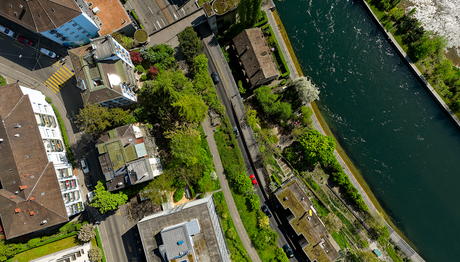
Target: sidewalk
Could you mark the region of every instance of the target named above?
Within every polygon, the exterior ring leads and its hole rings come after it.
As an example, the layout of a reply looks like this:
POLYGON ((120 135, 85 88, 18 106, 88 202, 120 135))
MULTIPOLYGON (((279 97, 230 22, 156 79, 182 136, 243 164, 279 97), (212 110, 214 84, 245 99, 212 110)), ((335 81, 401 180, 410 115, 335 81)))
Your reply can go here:
POLYGON ((236 229, 241 240, 249 256, 253 262, 261 262, 256 250, 255 250, 243 225, 242 221, 235 203, 226 178, 223 172, 223 168, 222 164, 216 144, 214 138, 214 130, 211 126, 208 116, 203 123, 202 126, 204 130, 209 147, 212 155, 216 170, 229 211, 236 229))

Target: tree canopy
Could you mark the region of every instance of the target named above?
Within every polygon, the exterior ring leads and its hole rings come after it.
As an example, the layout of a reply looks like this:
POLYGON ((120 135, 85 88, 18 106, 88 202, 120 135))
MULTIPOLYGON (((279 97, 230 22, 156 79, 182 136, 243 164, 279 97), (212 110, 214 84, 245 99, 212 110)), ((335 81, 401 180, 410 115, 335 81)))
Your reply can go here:
POLYGON ((244 28, 248 28, 253 26, 261 16, 261 6, 262 0, 241 0, 238 5, 238 11, 240 22, 244 28))
POLYGON ((300 137, 299 141, 303 150, 304 157, 309 163, 314 165, 319 162, 325 164, 329 164, 334 162, 335 158, 333 153, 335 148, 335 140, 331 137, 322 135, 319 131, 315 130, 308 130, 307 133, 300 137))
POLYGON ((128 199, 127 195, 121 192, 115 193, 111 193, 106 190, 104 184, 100 181, 98 181, 94 191, 95 194, 90 206, 100 209, 98 210, 103 214, 109 211, 117 210, 119 206, 125 204, 128 199))
POLYGON ((279 95, 272 93, 270 86, 262 86, 255 90, 254 93, 256 99, 263 112, 269 115, 278 119, 282 119, 287 120, 291 118, 293 114, 290 103, 284 102, 279 101, 279 95))
POLYGON ((179 33, 179 39, 181 51, 183 54, 186 60, 189 64, 193 64, 194 58, 203 52, 203 45, 200 39, 197 34, 194 30, 193 27, 190 26, 185 28, 185 30, 179 33))
POLYGON ((79 113, 76 117, 75 123, 81 130, 89 134, 98 134, 103 132, 129 123, 130 116, 128 112, 120 108, 112 108, 104 107, 98 104, 93 104, 91 105, 87 104, 84 108, 80 109, 79 113))
POLYGON ((299 95, 299 99, 305 104, 308 104, 315 100, 318 100, 320 91, 319 90, 311 81, 310 79, 304 76, 302 76, 294 80, 294 84, 297 91, 299 95))

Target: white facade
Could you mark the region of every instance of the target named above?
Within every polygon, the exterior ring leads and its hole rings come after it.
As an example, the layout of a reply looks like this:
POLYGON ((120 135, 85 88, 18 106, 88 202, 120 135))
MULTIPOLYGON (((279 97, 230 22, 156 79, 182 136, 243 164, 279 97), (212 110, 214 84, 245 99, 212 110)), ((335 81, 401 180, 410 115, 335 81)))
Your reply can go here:
POLYGON ((76 178, 73 174, 72 166, 67 160, 65 152, 65 145, 63 141, 58 122, 52 106, 46 101, 46 97, 39 91, 34 90, 21 86, 21 89, 24 94, 29 96, 35 116, 48 158, 49 162, 53 162, 60 187, 68 215, 70 216, 82 212, 84 209, 81 192, 76 178))
POLYGON ((58 28, 40 33, 42 35, 56 42, 68 47, 75 47, 80 45, 84 45, 90 42, 90 39, 98 36, 99 27, 96 24, 89 16, 82 12, 81 14, 58 28))

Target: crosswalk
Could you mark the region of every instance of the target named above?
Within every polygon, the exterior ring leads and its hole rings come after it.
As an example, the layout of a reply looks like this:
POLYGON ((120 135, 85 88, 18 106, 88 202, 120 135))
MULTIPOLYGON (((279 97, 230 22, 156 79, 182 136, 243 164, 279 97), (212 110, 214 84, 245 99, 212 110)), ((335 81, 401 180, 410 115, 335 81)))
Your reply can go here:
MULTIPOLYGON (((60 67, 55 73, 46 80, 44 84, 51 90, 55 93, 59 92, 62 87, 62 86, 75 74, 70 70, 64 65, 65 66, 60 67)), ((58 63, 57 61, 54 65, 55 65, 59 64, 58 63)))

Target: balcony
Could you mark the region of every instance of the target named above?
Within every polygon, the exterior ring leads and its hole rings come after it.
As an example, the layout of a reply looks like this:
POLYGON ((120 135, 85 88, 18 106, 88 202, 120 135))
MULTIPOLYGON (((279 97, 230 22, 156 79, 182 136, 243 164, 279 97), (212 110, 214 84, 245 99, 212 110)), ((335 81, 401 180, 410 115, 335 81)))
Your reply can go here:
MULTIPOLYGON (((61 191, 76 189, 77 188, 77 184, 75 179, 71 179, 71 180, 60 181, 60 185, 61 191)), ((67 193, 65 194, 70 194, 68 193, 67 193)), ((77 190, 76 192, 78 192, 77 190)))
POLYGON ((73 175, 73 174, 70 168, 62 168, 64 169, 59 169, 57 170, 58 176, 59 179, 72 177, 73 175))
POLYGON ((51 139, 43 139, 44 145, 47 152, 63 152, 64 150, 63 145, 61 140, 51 139))
POLYGON ((75 214, 79 212, 83 211, 83 207, 81 202, 80 202, 67 206, 66 207, 67 212, 68 216, 75 214))

